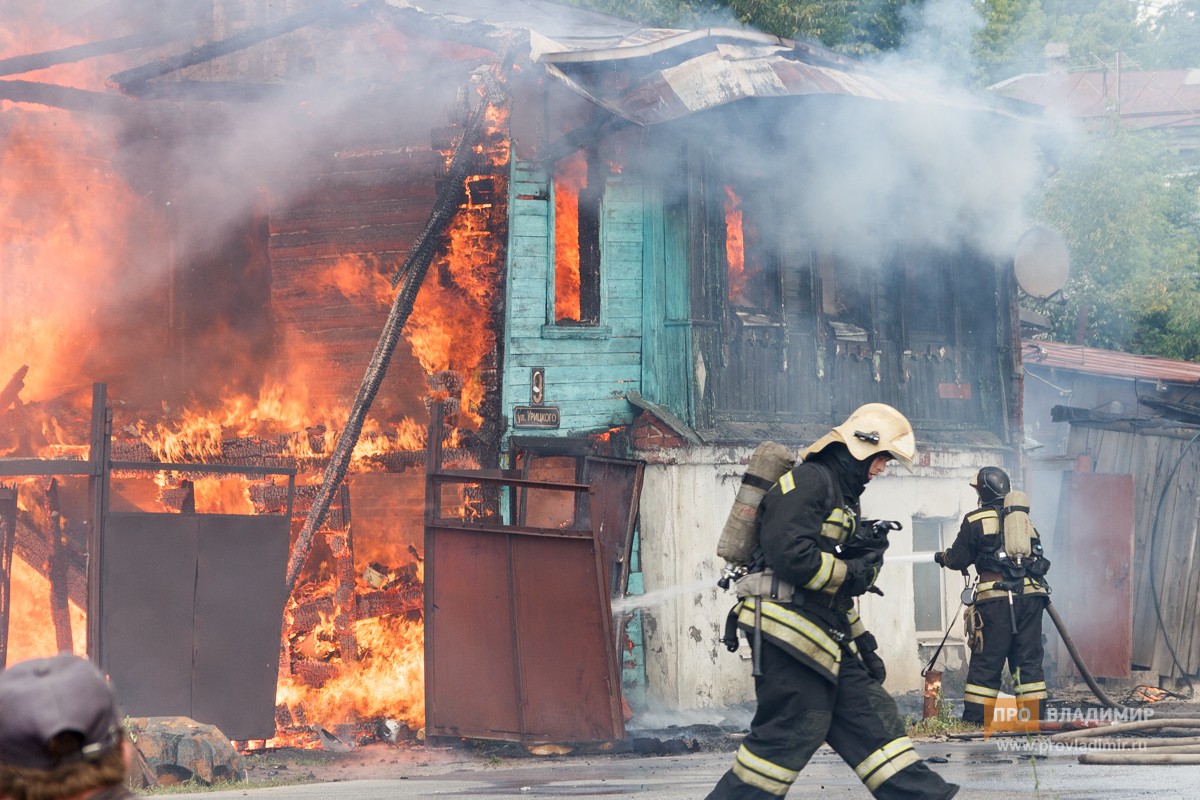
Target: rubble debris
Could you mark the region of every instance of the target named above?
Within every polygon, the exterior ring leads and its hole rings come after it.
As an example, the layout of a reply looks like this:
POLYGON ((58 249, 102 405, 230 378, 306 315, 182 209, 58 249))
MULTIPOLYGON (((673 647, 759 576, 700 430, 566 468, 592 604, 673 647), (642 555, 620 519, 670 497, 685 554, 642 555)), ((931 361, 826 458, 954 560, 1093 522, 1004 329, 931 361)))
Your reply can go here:
POLYGON ((196 722, 187 716, 129 718, 126 723, 136 746, 157 779, 159 785, 172 785, 184 783, 198 783, 208 786, 224 782, 240 782, 246 780, 246 765, 242 755, 234 748, 229 738, 215 726, 196 722))

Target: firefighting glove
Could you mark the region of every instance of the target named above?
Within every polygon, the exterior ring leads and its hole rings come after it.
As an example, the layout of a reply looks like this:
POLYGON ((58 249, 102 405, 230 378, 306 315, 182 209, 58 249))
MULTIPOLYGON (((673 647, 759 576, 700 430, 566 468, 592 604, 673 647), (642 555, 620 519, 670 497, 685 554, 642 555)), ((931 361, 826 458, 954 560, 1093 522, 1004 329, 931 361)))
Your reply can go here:
POLYGON ((860 656, 869 674, 873 679, 882 684, 886 677, 886 667, 884 662, 877 652, 877 643, 875 637, 869 631, 857 637, 855 641, 860 656))
POLYGON ((938 551, 933 554, 933 559, 936 564, 942 567, 946 567, 944 560, 944 551, 938 551))
POLYGON ((875 551, 864 556, 846 561, 847 573, 841 588, 841 593, 847 596, 854 597, 864 594, 873 586, 883 563, 883 552, 875 551))

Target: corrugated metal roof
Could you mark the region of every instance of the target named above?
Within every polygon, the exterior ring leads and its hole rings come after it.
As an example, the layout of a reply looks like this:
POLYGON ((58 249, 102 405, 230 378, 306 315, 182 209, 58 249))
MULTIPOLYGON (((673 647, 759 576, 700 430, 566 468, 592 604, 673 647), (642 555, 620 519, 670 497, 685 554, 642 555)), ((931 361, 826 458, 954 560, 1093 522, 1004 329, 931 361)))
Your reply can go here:
POLYGON ((907 84, 896 76, 873 72, 868 65, 815 44, 795 41, 749 29, 713 28, 686 30, 644 27, 632 21, 540 0, 385 0, 393 8, 411 10, 460 26, 482 26, 495 32, 528 34, 531 60, 545 65, 547 73, 610 112, 641 125, 665 122, 742 99, 820 95, 846 96, 897 102, 939 105, 1015 116, 1012 101, 994 96, 964 95, 952 98, 943 91, 907 84))
POLYGON ((1028 368, 1050 368, 1118 378, 1153 380, 1190 384, 1200 382, 1200 363, 1125 353, 1096 348, 1045 341, 1023 340, 1022 355, 1024 365, 1028 368))
POLYGON ((816 46, 749 31, 710 29, 698 31, 645 30, 608 49, 590 49, 535 37, 534 60, 546 64, 548 73, 613 113, 642 125, 661 123, 743 99, 824 95, 944 106, 1016 116, 1010 107, 1001 106, 989 97, 962 94, 955 96, 872 71, 869 66, 816 46), (617 71, 624 75, 623 82, 610 79, 617 71), (608 64, 608 71, 596 71, 597 64, 608 64))
POLYGON ((1200 125, 1200 69, 1183 69, 1152 71, 1133 69, 1118 73, 1114 71, 1058 72, 1019 76, 994 85, 991 90, 1004 96, 1063 112, 1081 119, 1105 119, 1117 112, 1125 125, 1133 127, 1186 127, 1200 125))

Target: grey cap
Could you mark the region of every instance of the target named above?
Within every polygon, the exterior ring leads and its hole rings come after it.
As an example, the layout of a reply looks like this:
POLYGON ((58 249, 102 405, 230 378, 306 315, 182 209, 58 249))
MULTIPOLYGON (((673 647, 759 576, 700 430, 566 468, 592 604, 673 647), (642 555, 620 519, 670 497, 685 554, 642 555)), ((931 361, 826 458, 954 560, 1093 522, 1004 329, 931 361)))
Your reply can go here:
POLYGON ((0 673, 0 763, 23 768, 49 769, 66 762, 98 758, 120 742, 120 714, 114 695, 102 674, 88 660, 63 652, 55 657, 34 659, 18 663, 0 673), (82 750, 55 757, 48 747, 50 740, 65 732, 75 732, 82 737, 82 750))

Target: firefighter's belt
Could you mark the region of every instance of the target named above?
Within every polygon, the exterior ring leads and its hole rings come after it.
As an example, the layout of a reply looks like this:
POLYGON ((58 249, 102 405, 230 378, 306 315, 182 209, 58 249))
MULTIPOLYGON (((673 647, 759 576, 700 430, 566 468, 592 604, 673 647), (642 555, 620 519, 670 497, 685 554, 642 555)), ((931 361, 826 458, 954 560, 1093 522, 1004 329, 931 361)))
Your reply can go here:
POLYGON ((810 603, 839 612, 846 612, 853 608, 854 598, 840 594, 801 589, 797 590, 794 585, 777 577, 769 567, 762 571, 749 574, 735 582, 736 596, 741 599, 758 597, 783 604, 788 604, 800 607, 810 603))
POLYGON ((771 568, 767 568, 762 571, 750 573, 734 582, 736 595, 740 600, 749 597, 761 597, 787 604, 792 602, 796 593, 794 585, 777 577, 771 568))
POLYGON ((747 597, 738 606, 738 626, 748 632, 752 631, 757 621, 761 626, 761 635, 812 668, 828 680, 836 682, 842 656, 841 642, 847 640, 844 632, 828 628, 794 609, 769 600, 747 597), (756 621, 755 608, 761 608, 761 614, 756 621))
MULTIPOLYGON (((981 581, 976 587, 975 601, 978 602, 1005 597, 1010 593, 1010 584, 1000 580, 981 581)), ((1044 595, 1048 594, 1046 587, 1034 579, 1026 576, 1018 587, 1011 589, 1014 593, 1025 595, 1044 595)))

